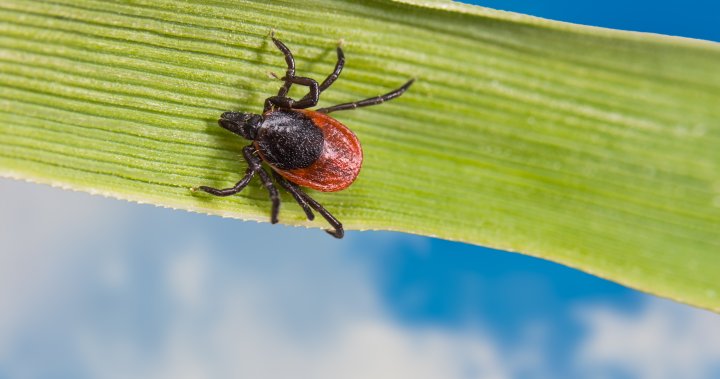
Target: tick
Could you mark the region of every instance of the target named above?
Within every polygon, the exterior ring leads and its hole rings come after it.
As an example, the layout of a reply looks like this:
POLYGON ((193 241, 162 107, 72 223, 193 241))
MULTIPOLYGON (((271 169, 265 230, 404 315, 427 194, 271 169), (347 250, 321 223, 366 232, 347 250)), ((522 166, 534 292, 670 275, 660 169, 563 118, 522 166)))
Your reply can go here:
POLYGON ((342 238, 344 234, 343 224, 321 205, 302 190, 301 186, 324 192, 333 192, 343 190, 352 184, 358 176, 363 160, 363 152, 359 141, 352 131, 328 114, 333 112, 374 105, 399 97, 412 85, 414 78, 397 89, 383 95, 315 110, 307 109, 317 105, 320 94, 335 82, 344 67, 345 59, 341 47, 337 46, 337 62, 333 72, 320 84, 312 78, 295 76, 295 60, 289 48, 282 42, 272 36, 272 41, 283 54, 287 65, 286 75, 280 79, 284 82, 277 95, 266 98, 262 114, 229 111, 222 114, 218 122, 221 127, 252 142, 241 151, 248 164, 244 177, 232 187, 223 189, 201 186, 197 188, 214 196, 229 196, 241 192, 256 174, 268 191, 272 203, 271 223, 277 223, 280 204, 280 197, 271 177, 263 167, 263 161, 271 168, 271 175, 277 183, 291 194, 304 211, 309 221, 314 219, 313 209, 322 215, 334 229, 326 232, 337 238, 342 238), (292 84, 307 86, 310 91, 298 101, 287 96, 292 84))

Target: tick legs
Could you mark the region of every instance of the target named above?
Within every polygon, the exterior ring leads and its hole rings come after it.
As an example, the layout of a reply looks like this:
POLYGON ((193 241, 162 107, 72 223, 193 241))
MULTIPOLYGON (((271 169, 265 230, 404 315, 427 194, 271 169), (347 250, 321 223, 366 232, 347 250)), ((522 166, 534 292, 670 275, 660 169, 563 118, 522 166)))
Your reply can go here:
POLYGON ((312 220, 309 216, 312 212, 308 209, 308 205, 322 215, 335 230, 326 230, 326 232, 336 238, 341 239, 344 235, 344 230, 341 222, 338 220, 320 204, 304 192, 295 184, 288 181, 279 175, 273 172, 274 175, 279 184, 289 191, 304 210, 309 219, 312 220))
POLYGON ((301 191, 299 192, 305 199, 311 207, 321 214, 327 221, 335 230, 326 230, 326 232, 334 237, 339 239, 343 238, 344 234, 344 230, 341 222, 338 220, 330 213, 320 204, 308 195, 301 191))
POLYGON ((218 189, 206 186, 201 186, 197 188, 213 195, 222 197, 229 196, 236 194, 240 192, 244 189, 254 176, 255 172, 251 167, 248 167, 246 171, 245 176, 232 187, 224 189, 218 189))
POLYGON ((258 156, 254 155, 255 149, 253 145, 247 145, 243 150, 243 155, 248 164, 245 176, 232 187, 224 189, 218 189, 206 186, 201 186, 197 188, 214 196, 228 196, 236 194, 243 190, 257 172, 261 180, 268 191, 272 202, 271 221, 274 224, 278 222, 278 216, 280 203, 280 199, 278 193, 269 176, 262 167, 261 160, 258 156))
POLYGON ((308 220, 314 220, 315 215, 310 208, 304 197, 302 196, 301 191, 296 185, 291 184, 281 176, 274 171, 272 173, 275 180, 293 196, 297 203, 301 206, 305 213, 308 220))
MULTIPOLYGON (((329 88, 340 75, 344 66, 345 61, 344 54, 340 46, 337 46, 337 62, 335 67, 332 73, 320 84, 319 89, 320 93, 329 88)), ((301 99, 301 101, 307 99, 312 98, 312 92, 310 92, 301 99)))
POLYGON ((253 155, 254 149, 253 145, 247 145, 243 150, 243 155, 248 164, 248 168, 246 170, 245 176, 232 187, 224 189, 218 189, 206 186, 200 186, 198 189, 216 196, 220 196, 223 197, 233 195, 238 193, 244 189, 253 177, 257 171, 262 169, 261 164, 261 160, 257 157, 253 155))
POLYGON ((271 223, 274 224, 278 223, 278 217, 280 204, 280 200, 278 192, 269 176, 265 170, 261 167, 257 172, 263 184, 267 188, 272 203, 271 216, 271 223))
POLYGON ((391 100, 400 96, 414 83, 414 79, 411 79, 401 87, 395 90, 383 95, 354 102, 340 104, 326 108, 317 109, 318 112, 327 114, 336 111, 346 110, 375 105, 391 100))
POLYGON ((332 73, 319 85, 314 79, 303 77, 295 77, 295 63, 293 55, 287 46, 282 42, 273 36, 272 39, 277 48, 282 52, 285 58, 287 66, 286 75, 281 79, 285 82, 280 89, 277 96, 268 98, 265 103, 264 112, 270 110, 273 106, 281 108, 294 109, 303 109, 315 106, 319 100, 320 93, 332 85, 339 76, 344 66, 345 59, 344 54, 340 46, 337 47, 337 63, 332 73), (287 97, 287 95, 293 83, 310 87, 309 92, 304 97, 297 101, 287 97))
POLYGON ((303 85, 310 87, 309 93, 299 101, 295 101, 291 98, 280 96, 274 96, 266 99, 264 107, 264 112, 266 112, 273 107, 292 109, 303 109, 315 106, 319 100, 319 96, 320 92, 318 83, 313 79, 305 77, 293 77, 291 78, 282 78, 287 81, 285 82, 303 85))
MULTIPOLYGON (((256 173, 268 191, 272 203, 271 218, 271 223, 276 224, 278 221, 280 202, 279 194, 269 175, 262 166, 262 160, 255 153, 255 146, 249 145, 243 148, 243 155, 248 164, 246 171, 245 176, 232 187, 223 189, 218 189, 206 186, 201 186, 197 188, 212 195, 225 197, 236 194, 243 190, 255 175, 256 173)), ((344 230, 342 224, 320 204, 305 193, 295 184, 288 181, 272 170, 273 176, 278 183, 290 193, 302 208, 307 216, 308 220, 314 220, 314 215, 311 208, 320 213, 330 224, 335 229, 325 231, 337 238, 342 238, 344 235, 344 230)))
MULTIPOLYGON (((288 78, 293 78, 295 74, 295 63, 294 58, 291 52, 287 46, 279 40, 273 37, 271 37, 276 46, 283 54, 285 58, 287 66, 287 69, 285 77, 288 78)), ((286 97, 292 84, 291 81, 286 80, 284 84, 280 89, 277 96, 280 97, 286 97)))
POLYGON ((318 103, 319 99, 320 90, 317 82, 313 79, 305 77, 295 77, 288 80, 294 83, 307 86, 310 88, 308 94, 300 100, 294 103, 292 106, 293 109, 303 109, 315 106, 318 103))
MULTIPOLYGON (((337 47, 337 63, 332 73, 319 85, 314 79, 303 77, 295 77, 295 63, 293 55, 286 45, 272 35, 271 37, 275 45, 283 54, 285 58, 287 66, 286 75, 281 79, 285 82, 280 89, 277 96, 269 97, 265 102, 264 112, 270 111, 273 107, 289 109, 303 109, 315 106, 319 100, 320 93, 329 88, 340 75, 344 66, 345 60, 344 54, 340 46, 337 47), (286 97, 293 83, 310 87, 309 93, 298 101, 286 97)), ((325 108, 318 109, 317 112, 328 114, 337 111, 346 110, 375 105, 391 100, 400 96, 413 84, 414 79, 411 79, 401 87, 386 94, 354 102, 340 104, 325 108)))
MULTIPOLYGON (((283 77, 284 83, 280 89, 277 96, 268 98, 265 103, 265 113, 273 106, 284 108, 302 109, 311 107, 316 105, 321 91, 316 81, 312 79, 303 77, 295 77, 295 60, 289 48, 281 41, 271 36, 272 40, 278 49, 283 53, 287 66, 286 75, 283 77), (300 100, 296 102, 286 96, 293 84, 305 85, 310 87, 310 92, 300 100)), ((331 78, 332 75, 322 84, 328 86, 338 77, 331 78)), ((338 51, 339 59, 342 53, 338 46, 338 51)), ((336 67, 337 74, 339 75, 339 69, 336 67)), ((340 65, 340 70, 342 69, 342 65, 340 65)))

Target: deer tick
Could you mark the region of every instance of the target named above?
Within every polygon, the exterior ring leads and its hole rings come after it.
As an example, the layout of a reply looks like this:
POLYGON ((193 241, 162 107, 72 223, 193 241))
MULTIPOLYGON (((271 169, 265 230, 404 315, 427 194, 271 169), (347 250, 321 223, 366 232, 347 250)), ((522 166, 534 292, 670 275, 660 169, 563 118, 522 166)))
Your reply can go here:
POLYGON ((321 214, 334 229, 326 232, 339 239, 345 235, 342 224, 320 204, 303 191, 300 186, 324 192, 333 192, 343 190, 352 184, 358 176, 363 159, 362 147, 354 133, 343 124, 327 115, 332 112, 374 105, 399 97, 412 85, 414 78, 395 90, 383 95, 315 110, 307 109, 317 105, 321 93, 332 85, 339 76, 344 66, 345 60, 341 47, 337 46, 337 62, 332 73, 320 84, 312 78, 295 76, 295 60, 289 48, 282 42, 272 36, 272 41, 283 54, 287 65, 286 75, 280 79, 284 82, 277 95, 266 98, 262 114, 229 111, 222 114, 218 122, 221 127, 253 142, 243 149, 243 155, 248 164, 244 177, 232 187, 223 189, 201 186, 197 188, 214 196, 229 196, 241 192, 256 174, 268 191, 272 203, 271 223, 277 223, 280 204, 280 197, 271 177, 263 167, 262 162, 267 163, 276 182, 290 193, 305 212, 308 220, 314 220, 313 209, 321 214), (293 84, 309 87, 309 92, 299 100, 290 99, 287 95, 293 84))

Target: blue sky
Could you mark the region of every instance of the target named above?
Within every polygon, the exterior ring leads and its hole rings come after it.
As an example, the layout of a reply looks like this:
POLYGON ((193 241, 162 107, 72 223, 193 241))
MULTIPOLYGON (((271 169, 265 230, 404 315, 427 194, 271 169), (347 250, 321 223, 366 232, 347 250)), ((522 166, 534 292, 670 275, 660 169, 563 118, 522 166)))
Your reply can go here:
POLYGON ((621 0, 587 1, 552 0, 544 1, 516 0, 488 0, 486 1, 462 1, 471 4, 483 5, 492 8, 528 14, 550 19, 617 29, 647 32, 710 40, 720 41, 720 28, 718 24, 720 9, 720 3, 712 0, 661 0, 657 1, 643 0, 627 1, 621 0))
MULTIPOLYGON (((279 378, 294 377, 327 378, 720 378, 720 315, 656 298, 543 260, 435 239, 385 232, 351 232, 339 242, 316 230, 246 222, 164 209, 4 179, 0 183, 0 271, 0 378, 193 378, 212 377, 279 378)), ((486 5, 562 20, 609 27, 720 40, 720 4, 708 2, 611 1, 597 2, 484 1, 486 5)))

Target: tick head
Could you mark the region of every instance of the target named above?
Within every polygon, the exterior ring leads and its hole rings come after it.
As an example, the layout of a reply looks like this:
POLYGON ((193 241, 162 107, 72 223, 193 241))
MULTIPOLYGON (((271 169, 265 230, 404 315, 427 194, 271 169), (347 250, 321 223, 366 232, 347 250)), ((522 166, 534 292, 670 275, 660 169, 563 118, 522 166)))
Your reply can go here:
POLYGON ((218 121, 219 125, 224 128, 249 140, 255 140, 257 136, 257 132, 262 122, 262 116, 257 114, 238 112, 224 112, 218 121))

